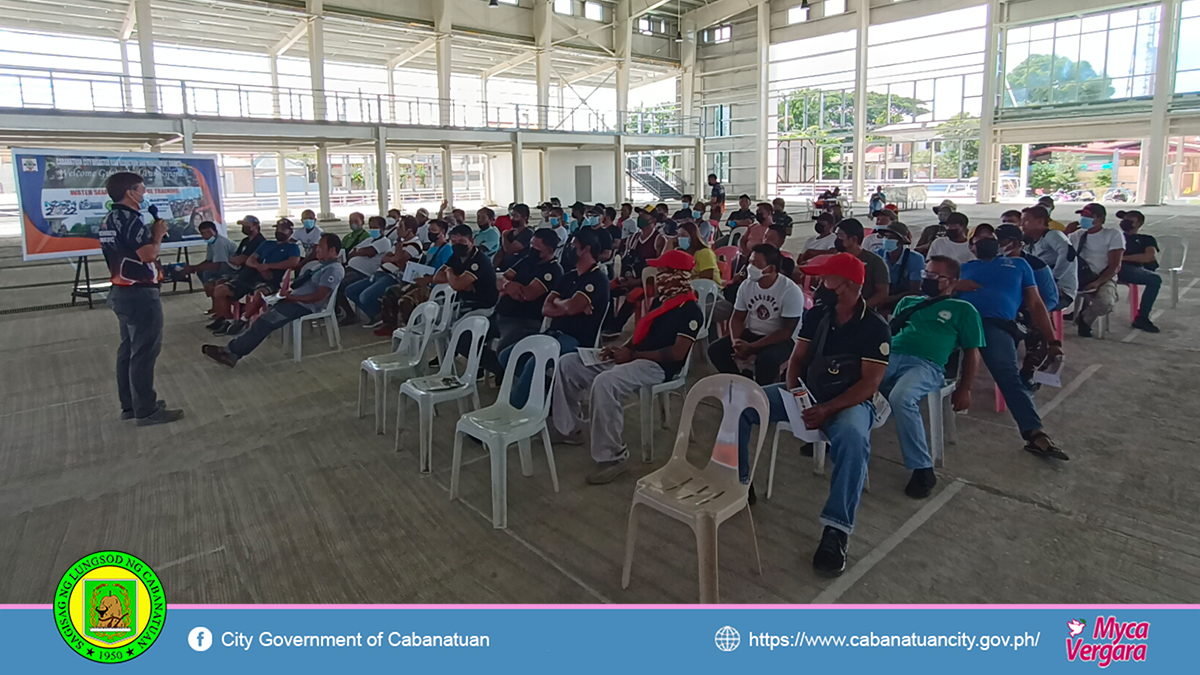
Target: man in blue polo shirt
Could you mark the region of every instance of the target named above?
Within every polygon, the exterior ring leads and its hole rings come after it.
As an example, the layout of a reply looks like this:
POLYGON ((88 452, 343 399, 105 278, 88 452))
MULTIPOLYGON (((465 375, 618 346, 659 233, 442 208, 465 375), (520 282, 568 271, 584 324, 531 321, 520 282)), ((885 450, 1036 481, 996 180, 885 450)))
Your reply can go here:
POLYGON ((1037 455, 1067 460, 1067 455, 1055 445, 1045 432, 1030 390, 1023 382, 1019 372, 1017 342, 1024 337, 1016 321, 1023 303, 1027 309, 1033 324, 1046 340, 1048 356, 1062 356, 1062 344, 1055 336, 1049 315, 1039 292, 1032 268, 1025 260, 1000 255, 1000 246, 992 228, 979 227, 970 242, 975 259, 963 265, 961 279, 957 286, 959 297, 975 306, 983 320, 986 344, 980 351, 984 362, 1000 390, 1026 442, 1025 449, 1037 455))

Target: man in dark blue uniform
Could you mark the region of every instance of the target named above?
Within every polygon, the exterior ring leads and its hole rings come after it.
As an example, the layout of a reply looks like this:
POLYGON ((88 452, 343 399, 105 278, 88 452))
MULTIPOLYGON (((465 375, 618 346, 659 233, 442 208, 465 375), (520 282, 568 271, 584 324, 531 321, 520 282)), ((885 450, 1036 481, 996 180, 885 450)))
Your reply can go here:
POLYGON ((129 172, 117 172, 107 178, 106 188, 113 205, 102 224, 99 234, 102 250, 110 271, 112 284, 107 302, 119 319, 121 341, 117 357, 117 382, 123 420, 135 419, 138 427, 171 422, 183 418, 183 411, 166 409, 164 401, 158 399, 153 386, 155 363, 161 349, 163 318, 160 295, 161 271, 157 264, 161 244, 168 228, 167 222, 157 217, 157 209, 151 206, 149 210, 154 219, 152 225, 147 225, 140 210, 146 191, 142 176, 129 172))

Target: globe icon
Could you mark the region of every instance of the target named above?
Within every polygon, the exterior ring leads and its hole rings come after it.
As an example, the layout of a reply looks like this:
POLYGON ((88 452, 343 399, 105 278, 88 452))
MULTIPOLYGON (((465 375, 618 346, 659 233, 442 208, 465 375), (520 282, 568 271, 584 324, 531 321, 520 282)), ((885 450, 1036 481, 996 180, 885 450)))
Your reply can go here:
POLYGON ((717 631, 715 637, 715 643, 718 649, 724 652, 730 652, 738 648, 740 641, 740 635, 737 630, 730 626, 724 626, 717 631))

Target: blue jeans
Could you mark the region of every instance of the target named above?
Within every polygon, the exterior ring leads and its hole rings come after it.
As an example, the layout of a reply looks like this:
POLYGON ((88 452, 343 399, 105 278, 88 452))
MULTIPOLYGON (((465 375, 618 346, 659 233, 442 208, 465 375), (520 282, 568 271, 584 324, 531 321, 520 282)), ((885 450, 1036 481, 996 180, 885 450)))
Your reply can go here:
POLYGON ((352 283, 346 289, 346 297, 352 302, 370 319, 376 319, 381 309, 381 298, 388 288, 398 284, 397 280, 390 274, 383 272, 376 272, 372 277, 352 283))
POLYGON ((1141 296, 1137 318, 1149 318, 1162 284, 1162 279, 1157 273, 1135 265, 1123 264, 1118 273, 1117 279, 1119 283, 1141 285, 1146 287, 1141 296))
POLYGON ((295 303, 279 302, 250 324, 249 328, 237 336, 228 344, 227 349, 239 359, 248 355, 255 349, 274 331, 280 328, 286 329, 291 322, 306 315, 311 314, 312 310, 295 303))
MULTIPOLYGON (((874 406, 869 400, 843 410, 828 420, 822 429, 829 441, 828 455, 833 464, 830 493, 818 521, 823 525, 833 527, 849 534, 853 533, 855 518, 867 472, 870 450, 870 432, 874 417, 874 406)), ((739 477, 743 483, 749 482, 749 446, 752 427, 759 423, 756 410, 747 410, 741 414, 739 426, 739 477)), ((784 383, 764 387, 770 407, 768 424, 788 420, 781 397, 787 393, 784 383)))
POLYGON ((931 361, 916 356, 892 353, 889 358, 889 363, 879 390, 889 400, 906 468, 912 470, 932 468, 933 464, 927 441, 925 426, 921 416, 920 403, 930 393, 939 391, 945 384, 944 369, 931 361))
MULTIPOLYGON (((529 355, 525 355, 518 367, 520 374, 517 381, 513 385, 510 396, 510 404, 515 408, 522 408, 528 400, 534 374, 534 365, 529 355)), ((576 339, 569 335, 561 333, 550 334, 560 343, 560 356, 575 353, 580 345, 576 339)), ((501 351, 499 358, 501 367, 506 371, 510 357, 516 346, 515 344, 501 351)))
POLYGON ((1028 440, 1031 433, 1042 428, 1042 422, 1035 406, 1032 393, 1025 385, 1020 375, 1017 349, 1017 345, 1012 335, 1001 327, 985 321, 984 330, 986 345, 980 349, 981 358, 1000 390, 1010 411, 1020 430, 1022 437, 1028 440))

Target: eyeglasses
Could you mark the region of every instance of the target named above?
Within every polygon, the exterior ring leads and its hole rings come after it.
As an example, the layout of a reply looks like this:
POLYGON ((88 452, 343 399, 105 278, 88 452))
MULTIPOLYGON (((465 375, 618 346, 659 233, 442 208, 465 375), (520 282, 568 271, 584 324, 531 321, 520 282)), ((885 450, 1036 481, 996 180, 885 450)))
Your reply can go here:
POLYGON ((930 272, 924 272, 923 278, 928 279, 945 280, 953 282, 957 280, 955 278, 930 272))

